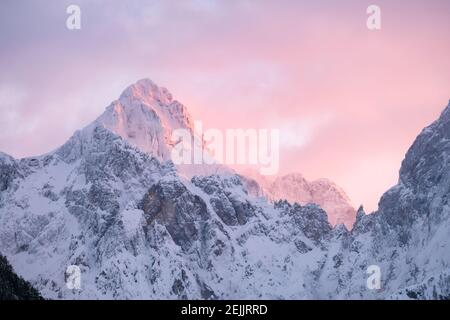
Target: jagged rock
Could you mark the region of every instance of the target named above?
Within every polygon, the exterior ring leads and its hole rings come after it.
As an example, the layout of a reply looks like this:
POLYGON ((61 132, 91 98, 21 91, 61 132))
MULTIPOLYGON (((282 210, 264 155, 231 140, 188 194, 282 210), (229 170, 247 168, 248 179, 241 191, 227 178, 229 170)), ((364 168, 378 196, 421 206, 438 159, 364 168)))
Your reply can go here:
POLYGON ((255 215, 255 208, 249 201, 240 199, 236 192, 231 191, 235 188, 239 188, 243 194, 246 192, 239 177, 238 176, 234 176, 223 179, 216 175, 205 177, 194 177, 191 182, 196 186, 200 188, 209 195, 211 205, 216 213, 226 225, 244 225, 251 217, 255 215))
POLYGON ((0 194, 1 196, 1 192, 5 191, 9 188, 10 188, 13 181, 13 180, 19 176, 19 171, 18 167, 13 158, 5 154, 0 152, 0 194))
POLYGON ((143 210, 147 225, 155 221, 165 226, 170 234, 174 242, 185 250, 189 249, 195 241, 199 240, 201 223, 208 219, 209 215, 205 202, 200 197, 189 192, 187 188, 180 182, 176 180, 170 181, 161 181, 157 184, 152 186, 141 202, 139 208, 143 210))

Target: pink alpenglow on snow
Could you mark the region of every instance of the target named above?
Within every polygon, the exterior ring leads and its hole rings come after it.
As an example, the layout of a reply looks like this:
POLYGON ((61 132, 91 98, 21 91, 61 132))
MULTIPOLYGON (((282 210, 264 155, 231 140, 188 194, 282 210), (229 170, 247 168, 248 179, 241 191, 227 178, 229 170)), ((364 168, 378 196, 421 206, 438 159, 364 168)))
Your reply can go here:
MULTIPOLYGON (((171 154, 182 143, 173 140, 173 132, 182 129, 192 133, 194 145, 188 147, 208 155, 201 140, 196 134, 191 116, 187 107, 177 101, 167 89, 159 86, 149 79, 142 79, 126 88, 118 99, 113 101, 106 109, 103 114, 84 130, 89 131, 95 126, 100 125, 115 133, 134 146, 162 161, 172 160, 171 154)), ((301 204, 313 203, 322 207, 327 213, 329 221, 333 226, 342 223, 350 230, 352 226, 356 215, 349 199, 343 190, 331 181, 324 179, 309 182, 299 174, 293 174, 277 177, 264 176, 259 173, 255 174, 251 171, 243 169, 238 166, 228 166, 222 163, 209 162, 175 163, 178 172, 188 178, 198 175, 209 175, 216 174, 231 175, 239 171, 248 179, 256 179, 262 192, 254 195, 262 195, 273 201, 283 199, 301 204)))
MULTIPOLYGON (((448 98, 450 85, 450 43, 448 39, 450 2, 446 0, 417 1, 409 2, 380 0, 375 3, 381 8, 382 28, 376 32, 367 29, 367 4, 357 0, 334 1, 217 1, 132 1, 132 5, 119 1, 109 1, 107 6, 84 1, 80 4, 82 12, 82 30, 68 31, 65 24, 65 5, 54 6, 54 1, 44 0, 37 2, 10 1, 3 3, 0 12, 2 48, 0 52, 0 127, 0 150, 19 157, 44 153, 64 143, 74 131, 87 124, 131 82, 147 76, 167 87, 189 107, 194 119, 201 119, 208 128, 281 128, 280 173, 300 172, 311 181, 325 176, 343 187, 356 205, 362 204, 370 212, 376 209, 381 193, 397 183, 399 166, 406 150, 424 124, 435 119, 448 98)), ((148 148, 160 149, 160 137, 153 137, 154 141, 134 141, 148 148)), ((123 131, 127 136, 140 133, 123 131)), ((125 123, 119 130, 128 130, 125 123)))

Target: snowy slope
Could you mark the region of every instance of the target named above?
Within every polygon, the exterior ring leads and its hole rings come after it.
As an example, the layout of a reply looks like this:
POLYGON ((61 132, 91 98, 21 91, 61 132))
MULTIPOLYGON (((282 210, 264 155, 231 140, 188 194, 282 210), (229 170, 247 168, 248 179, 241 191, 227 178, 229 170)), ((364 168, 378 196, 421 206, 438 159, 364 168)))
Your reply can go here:
POLYGON ((238 177, 225 178, 217 176, 194 178, 191 182, 180 178, 173 167, 161 165, 157 160, 137 150, 102 127, 96 127, 90 136, 77 134, 54 154, 43 157, 10 162, 1 169, 19 177, 9 183, 3 192, 0 218, 1 228, 1 250, 9 257, 19 273, 31 281, 48 298, 124 298, 131 299, 154 298, 241 298, 248 297, 283 298, 287 293, 291 297, 309 297, 308 291, 298 293, 297 285, 303 285, 303 277, 298 277, 297 271, 305 270, 322 254, 321 239, 331 230, 324 212, 318 207, 296 207, 289 212, 278 210, 262 200, 256 200, 247 194, 238 177), (71 291, 64 287, 64 271, 68 265, 80 266, 83 276, 81 291, 71 291), (307 214, 318 219, 301 219, 301 213, 307 214), (300 248, 311 260, 296 254, 300 248), (279 226, 286 231, 279 234, 279 226), (273 278, 275 274, 280 274, 280 279, 273 278), (286 275, 287 268, 293 271, 286 275))
POLYGON ((0 153, 0 252, 7 256, 17 273, 33 284, 45 297, 61 299, 163 299, 167 298, 218 299, 293 299, 316 298, 336 299, 345 298, 449 298, 450 175, 450 105, 438 120, 422 132, 408 152, 402 165, 399 184, 387 192, 380 201, 379 211, 367 216, 359 209, 353 230, 349 231, 340 224, 333 228, 327 219, 327 214, 317 205, 292 204, 286 201, 269 202, 263 197, 255 197, 246 179, 232 173, 190 177, 184 174, 169 161, 164 161, 168 151, 166 129, 177 125, 190 126, 183 108, 174 113, 167 106, 173 103, 166 91, 152 91, 152 83, 145 81, 131 87, 97 121, 72 136, 68 142, 53 152, 43 156, 17 160, 0 153), (82 271, 81 290, 68 290, 65 285, 65 270, 70 265, 78 265, 82 271), (380 266, 382 274, 382 289, 373 291, 366 288, 367 267, 374 264, 380 266))

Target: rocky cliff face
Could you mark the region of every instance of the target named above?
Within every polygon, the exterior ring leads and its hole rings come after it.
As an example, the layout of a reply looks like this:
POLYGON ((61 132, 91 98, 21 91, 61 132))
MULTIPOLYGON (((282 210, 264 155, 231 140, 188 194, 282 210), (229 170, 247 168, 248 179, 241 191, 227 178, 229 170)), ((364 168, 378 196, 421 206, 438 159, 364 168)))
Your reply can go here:
POLYGON ((449 106, 436 122, 422 132, 408 152, 402 166, 399 184, 382 196, 378 212, 367 216, 359 209, 353 231, 348 231, 341 223, 334 227, 328 221, 326 212, 317 205, 292 204, 286 201, 269 202, 264 198, 253 196, 247 180, 233 173, 205 176, 186 177, 169 161, 163 161, 166 150, 141 148, 163 144, 165 136, 153 135, 143 123, 135 135, 131 132, 135 123, 146 117, 145 100, 160 101, 162 110, 149 111, 159 122, 187 119, 172 115, 161 116, 171 99, 167 92, 160 96, 151 91, 151 83, 144 83, 145 88, 128 88, 117 103, 126 105, 122 110, 110 107, 106 114, 118 114, 114 124, 129 120, 133 125, 118 128, 102 118, 76 134, 61 148, 44 156, 17 160, 0 153, 0 251, 8 257, 17 272, 41 291, 44 297, 64 299, 82 298, 149 299, 177 298, 206 299, 397 298, 449 298, 450 233, 449 204, 449 106), (65 283, 65 270, 72 264, 81 269, 81 290, 69 290, 65 283), (380 266, 382 282, 381 290, 370 290, 366 287, 367 269, 371 265, 380 266), (118 121, 120 113, 142 112, 134 121, 130 114, 118 121), (129 96, 138 89, 137 100, 129 96))
MULTIPOLYGON (((380 201, 378 211, 366 216, 360 213, 351 234, 351 247, 343 252, 346 260, 342 267, 349 269, 353 274, 358 270, 357 266, 363 266, 369 263, 379 265, 384 272, 382 285, 383 291, 372 293, 371 297, 448 299, 450 295, 449 255, 450 217, 449 197, 450 193, 450 164, 449 160, 450 150, 450 104, 444 111, 438 120, 423 130, 407 153, 401 167, 399 183, 384 194, 380 201)), ((344 297, 365 297, 356 287, 345 291, 344 297)), ((355 280, 354 276, 347 279, 341 278, 344 284, 355 280)), ((339 276, 337 271, 334 275, 339 276)))

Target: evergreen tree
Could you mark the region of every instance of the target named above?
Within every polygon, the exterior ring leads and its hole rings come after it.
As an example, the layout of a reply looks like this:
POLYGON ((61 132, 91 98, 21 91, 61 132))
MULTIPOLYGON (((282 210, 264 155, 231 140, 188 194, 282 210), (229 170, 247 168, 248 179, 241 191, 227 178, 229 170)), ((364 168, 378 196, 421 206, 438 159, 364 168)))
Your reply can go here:
POLYGON ((41 300, 42 298, 37 290, 29 283, 20 277, 14 272, 12 267, 6 258, 0 254, 0 300, 41 300))

